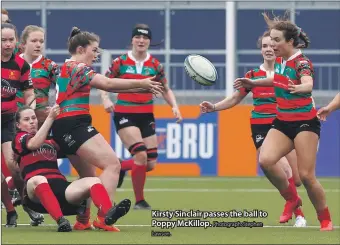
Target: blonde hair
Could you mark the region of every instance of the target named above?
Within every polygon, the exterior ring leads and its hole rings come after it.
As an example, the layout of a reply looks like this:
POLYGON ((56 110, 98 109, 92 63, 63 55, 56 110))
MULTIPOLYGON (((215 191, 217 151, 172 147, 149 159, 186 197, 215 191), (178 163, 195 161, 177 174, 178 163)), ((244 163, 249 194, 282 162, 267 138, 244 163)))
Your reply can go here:
POLYGON ((22 32, 20 40, 22 44, 26 44, 29 34, 33 32, 39 31, 45 34, 45 30, 41 27, 34 25, 30 25, 26 26, 24 30, 22 32))

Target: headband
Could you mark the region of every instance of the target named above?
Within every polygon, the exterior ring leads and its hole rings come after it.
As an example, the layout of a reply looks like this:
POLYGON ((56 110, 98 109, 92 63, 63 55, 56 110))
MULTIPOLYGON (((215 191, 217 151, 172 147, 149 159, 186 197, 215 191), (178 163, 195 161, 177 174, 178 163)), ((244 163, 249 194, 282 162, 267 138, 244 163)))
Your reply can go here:
POLYGON ((151 31, 149 28, 143 28, 137 27, 133 29, 132 34, 132 38, 137 35, 143 35, 147 37, 151 40, 152 36, 151 31))

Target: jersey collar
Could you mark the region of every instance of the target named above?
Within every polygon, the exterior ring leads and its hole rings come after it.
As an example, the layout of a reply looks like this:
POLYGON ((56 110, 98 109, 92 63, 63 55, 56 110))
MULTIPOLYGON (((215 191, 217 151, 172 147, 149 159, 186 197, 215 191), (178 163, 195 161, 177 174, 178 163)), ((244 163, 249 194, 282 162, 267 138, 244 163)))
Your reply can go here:
POLYGON ((128 51, 128 57, 132 60, 137 63, 138 62, 143 62, 147 61, 150 57, 150 55, 148 51, 147 54, 146 58, 142 61, 137 61, 134 56, 133 57, 132 51, 128 51))

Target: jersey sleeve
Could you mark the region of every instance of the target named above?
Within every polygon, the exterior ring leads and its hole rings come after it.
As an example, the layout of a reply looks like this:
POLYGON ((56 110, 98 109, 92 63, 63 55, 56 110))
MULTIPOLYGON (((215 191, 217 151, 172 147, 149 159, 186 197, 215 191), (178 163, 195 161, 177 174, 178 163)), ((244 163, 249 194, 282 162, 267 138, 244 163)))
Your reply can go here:
POLYGON ((120 64, 120 59, 119 57, 113 60, 111 65, 107 71, 106 70, 105 76, 109 78, 115 78, 119 76, 120 64))
POLYGON ((296 60, 296 74, 298 79, 302 79, 300 78, 304 76, 309 76, 314 77, 314 70, 312 64, 310 60, 303 58, 301 58, 296 60))
POLYGON ((162 82, 160 83, 165 84, 167 83, 167 79, 166 78, 163 64, 158 61, 156 63, 156 70, 157 72, 156 81, 162 82))
POLYGON ((23 91, 28 89, 32 89, 33 87, 33 83, 31 79, 30 68, 29 64, 26 62, 25 61, 21 70, 20 85, 20 89, 23 91))
POLYGON ((94 77, 96 74, 96 72, 90 67, 82 63, 80 63, 72 70, 71 74, 71 78, 72 84, 80 83, 82 87, 83 86, 88 85, 94 77))
MULTIPOLYGON (((243 95, 245 96, 252 90, 247 89, 243 87, 237 90, 243 95)), ((253 71, 251 71, 253 70, 249 71, 245 74, 245 78, 247 78, 251 79, 253 77, 252 75, 253 71)))
POLYGON ((60 69, 58 65, 53 61, 50 64, 49 68, 50 72, 49 78, 50 78, 51 83, 56 84, 57 78, 58 77, 60 73, 60 69))
POLYGON ((16 135, 12 146, 13 150, 16 154, 21 155, 21 156, 26 154, 30 152, 31 151, 27 148, 27 144, 28 142, 33 136, 26 132, 21 132, 16 135))

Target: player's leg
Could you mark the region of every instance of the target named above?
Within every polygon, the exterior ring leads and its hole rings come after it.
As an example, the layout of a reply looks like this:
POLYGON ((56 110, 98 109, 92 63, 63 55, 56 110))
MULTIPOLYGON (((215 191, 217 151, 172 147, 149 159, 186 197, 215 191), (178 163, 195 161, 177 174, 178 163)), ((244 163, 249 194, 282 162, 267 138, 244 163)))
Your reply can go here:
MULTIPOLYGON (((6 141, 8 142, 2 143, 2 152, 4 153, 4 157, 8 167, 12 175, 12 178, 15 186, 18 191, 22 201, 23 198, 23 192, 24 182, 22 178, 21 177, 20 170, 18 165, 15 161, 14 159, 14 155, 11 144, 11 141, 6 141)), ((36 226, 44 222, 44 217, 43 215, 32 210, 25 205, 23 205, 23 207, 24 211, 28 214, 31 220, 31 224, 32 226, 36 226)), ((4 132, 2 132, 2 134, 7 134, 4 132)))
POLYGON ((58 231, 63 232, 71 231, 72 229, 70 223, 64 218, 59 202, 56 197, 51 188, 46 177, 37 175, 33 177, 28 180, 26 185, 28 198, 34 203, 40 203, 50 215, 58 224, 58 231))
POLYGON ((65 192, 65 197, 68 203, 75 205, 79 205, 82 201, 87 199, 87 198, 91 197, 94 203, 98 209, 98 219, 93 223, 96 228, 102 229, 110 231, 120 231, 115 227, 110 226, 123 216, 129 211, 131 203, 129 200, 124 200, 116 205, 115 207, 112 207, 112 203, 105 188, 102 184, 99 178, 95 177, 87 177, 75 181, 70 184, 67 188, 65 192), (115 222, 107 224, 107 219, 111 219, 115 220, 115 222))
POLYGON ((297 158, 295 149, 294 148, 291 152, 286 155, 288 162, 292 171, 292 175, 294 182, 297 188, 298 187, 302 185, 302 182, 300 178, 298 169, 297 158))
MULTIPOLYGON (((133 187, 135 195, 136 203, 135 208, 141 203, 145 203, 144 192, 144 187, 146 178, 147 158, 147 149, 141 135, 140 129, 134 126, 130 126, 118 130, 118 134, 125 147, 127 148, 133 157, 133 162, 131 165, 131 175, 133 187)), ((126 161, 122 161, 122 166, 126 170, 128 170, 126 166, 126 161)), ((148 208, 149 205, 144 205, 148 208)))
MULTIPOLYGON (((280 222, 282 223, 286 222, 291 219, 292 215, 294 211, 300 204, 301 200, 298 196, 296 190, 295 185, 290 184, 285 173, 280 166, 276 165, 279 160, 293 149, 293 143, 291 139, 283 133, 276 129, 271 129, 268 133, 263 143, 259 158, 260 164, 265 173, 271 180, 273 184, 280 192, 286 201, 285 207, 283 213, 280 218, 280 222)), ((280 125, 276 125, 276 128, 280 128, 280 125)), ((274 121, 274 125, 278 123, 274 121)))
POLYGON ((16 211, 12 203, 10 194, 9 193, 7 182, 6 183, 5 177, 2 173, 1 175, 1 200, 4 205, 6 209, 7 214, 7 218, 6 227, 17 227, 17 220, 18 216, 16 211))
POLYGON ((329 211, 326 202, 326 198, 324 190, 321 184, 316 178, 315 172, 316 160, 316 156, 319 138, 320 131, 314 128, 318 128, 317 122, 311 121, 309 126, 301 129, 306 130, 298 133, 294 140, 294 141, 299 167, 298 167, 301 180, 307 191, 309 197, 317 213, 318 219, 321 225, 321 230, 332 230, 333 228, 329 211), (315 126, 312 124, 316 124, 315 126))
MULTIPOLYGON (((70 155, 68 156, 67 156, 73 166, 77 172, 80 178, 91 177, 95 177, 96 175, 96 171, 95 166, 89 164, 85 161, 81 161, 79 156, 75 155, 70 155)), ((91 212, 90 208, 91 204, 91 198, 88 198, 87 200, 85 212, 76 216, 76 223, 75 223, 73 228, 76 230, 87 230, 92 229, 92 226, 90 220, 90 216, 91 212)))

